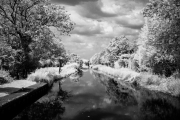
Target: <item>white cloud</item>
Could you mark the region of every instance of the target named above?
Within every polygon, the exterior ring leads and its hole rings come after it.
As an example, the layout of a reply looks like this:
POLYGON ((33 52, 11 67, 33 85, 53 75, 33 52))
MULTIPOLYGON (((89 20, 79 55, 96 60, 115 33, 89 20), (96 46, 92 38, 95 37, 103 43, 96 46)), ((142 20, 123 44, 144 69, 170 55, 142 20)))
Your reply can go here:
POLYGON ((102 44, 101 46, 102 48, 106 48, 108 46, 106 44, 102 44))
POLYGON ((70 15, 71 20, 76 24, 74 29, 71 33, 73 34, 69 37, 61 37, 62 41, 64 44, 66 49, 67 49, 79 55, 84 57, 89 58, 94 54, 98 52, 103 50, 111 39, 114 37, 118 36, 125 35, 130 39, 136 39, 139 33, 140 28, 141 28, 144 23, 144 21, 141 12, 142 8, 145 4, 147 0, 90 0, 82 2, 82 0, 77 0, 73 2, 69 0, 70 1, 64 1, 64 2, 68 3, 64 6, 70 15))
POLYGON ((93 44, 92 43, 88 43, 86 48, 91 49, 93 49, 93 44))
POLYGON ((119 5, 115 4, 115 1, 111 0, 112 1, 108 0, 101 0, 102 5, 101 10, 104 12, 115 14, 117 14, 119 10, 121 7, 119 5))

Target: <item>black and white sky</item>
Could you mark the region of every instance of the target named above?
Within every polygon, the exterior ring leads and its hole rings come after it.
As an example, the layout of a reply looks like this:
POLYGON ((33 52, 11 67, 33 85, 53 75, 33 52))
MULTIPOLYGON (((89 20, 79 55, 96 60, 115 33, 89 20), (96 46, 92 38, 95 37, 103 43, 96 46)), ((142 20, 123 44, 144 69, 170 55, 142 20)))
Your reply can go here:
POLYGON ((144 20, 142 14, 142 10, 145 6, 149 0, 51 0, 53 3, 63 5, 70 16, 71 20, 76 24, 74 29, 71 33, 71 36, 63 36, 61 37, 62 41, 64 44, 66 49, 71 51, 72 52, 77 54, 83 58, 89 59, 91 56, 98 52, 103 50, 105 46, 107 46, 110 40, 114 37, 124 35, 128 38, 132 40, 137 38, 140 30, 144 23, 144 20))

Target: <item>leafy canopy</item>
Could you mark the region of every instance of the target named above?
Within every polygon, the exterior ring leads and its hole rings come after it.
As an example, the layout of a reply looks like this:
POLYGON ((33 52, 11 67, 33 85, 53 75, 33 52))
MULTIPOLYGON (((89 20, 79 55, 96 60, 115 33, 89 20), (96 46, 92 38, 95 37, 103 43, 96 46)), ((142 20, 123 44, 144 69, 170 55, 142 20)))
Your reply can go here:
POLYGON ((69 16, 66 12, 64 8, 58 5, 51 4, 49 0, 1 0, 0 3, 0 31, 1 39, 2 41, 6 41, 9 45, 15 49, 24 48, 31 43, 34 42, 38 43, 37 41, 48 39, 52 44, 52 40, 55 36, 54 34, 50 29, 50 27, 54 27, 61 35, 68 35, 73 28, 73 24, 70 20, 69 16))

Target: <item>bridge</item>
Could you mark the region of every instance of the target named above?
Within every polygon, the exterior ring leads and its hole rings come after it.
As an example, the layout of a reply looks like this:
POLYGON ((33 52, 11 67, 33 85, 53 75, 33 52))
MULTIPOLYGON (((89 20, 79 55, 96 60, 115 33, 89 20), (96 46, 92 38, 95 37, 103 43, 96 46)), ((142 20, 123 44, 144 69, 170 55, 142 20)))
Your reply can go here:
POLYGON ((1 98, 0 99, 0 119, 3 120, 10 120, 12 119, 27 107, 29 106, 43 96, 48 93, 48 91, 50 87, 47 83, 40 83, 33 85, 26 88, 23 88, 16 91, 9 95, 5 96, 1 98))

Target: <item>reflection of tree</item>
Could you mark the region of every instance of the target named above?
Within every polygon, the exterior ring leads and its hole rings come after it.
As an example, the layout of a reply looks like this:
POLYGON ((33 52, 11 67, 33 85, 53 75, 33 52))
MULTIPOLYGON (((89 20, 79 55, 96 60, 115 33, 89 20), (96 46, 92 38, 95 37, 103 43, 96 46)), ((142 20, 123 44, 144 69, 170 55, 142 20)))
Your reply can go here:
POLYGON ((129 89, 129 88, 125 86, 120 84, 119 82, 117 83, 114 79, 98 73, 92 72, 93 76, 103 84, 106 88, 107 93, 113 101, 119 105, 123 106, 121 107, 132 106, 137 105, 138 116, 141 117, 138 119, 147 120, 176 120, 180 118, 180 98, 176 98, 172 96, 162 93, 155 91, 151 91, 143 88, 139 88, 138 90, 133 89, 129 89))
POLYGON ((99 79, 102 84, 105 85, 107 90, 106 91, 110 98, 116 103, 122 106, 125 106, 132 105, 136 104, 136 100, 134 96, 133 91, 125 86, 122 85, 117 83, 114 79, 101 74, 95 73, 94 72, 94 76, 99 79))
POLYGON ((177 109, 173 106, 168 101, 161 99, 150 99, 152 100, 147 100, 144 104, 143 102, 142 110, 141 110, 144 114, 143 113, 143 118, 146 120, 153 120, 151 119, 156 120, 178 120, 180 117, 180 113, 178 109, 177 109))
POLYGON ((133 91, 122 85, 118 84, 112 79, 111 78, 108 82, 108 86, 109 85, 107 89, 107 93, 110 97, 111 99, 115 101, 115 103, 119 104, 123 106, 126 106, 133 105, 137 104, 136 100, 132 92, 133 92, 133 91))
POLYGON ((83 71, 79 69, 77 73, 73 74, 69 77, 73 82, 79 82, 80 79, 83 75, 83 71))
POLYGON ((140 113, 144 113, 141 115, 144 120, 178 120, 180 117, 180 99, 173 97, 169 95, 157 92, 150 91, 142 89, 140 89, 140 97, 138 102, 139 106, 138 105, 140 113))
POLYGON ((38 101, 23 111, 23 112, 13 119, 14 120, 57 120, 55 119, 59 120, 61 119, 61 115, 64 113, 65 109, 66 108, 62 107, 62 101, 67 98, 68 98, 68 93, 64 91, 61 91, 61 95, 59 97, 58 95, 60 94, 50 94, 42 98, 38 101))

